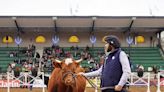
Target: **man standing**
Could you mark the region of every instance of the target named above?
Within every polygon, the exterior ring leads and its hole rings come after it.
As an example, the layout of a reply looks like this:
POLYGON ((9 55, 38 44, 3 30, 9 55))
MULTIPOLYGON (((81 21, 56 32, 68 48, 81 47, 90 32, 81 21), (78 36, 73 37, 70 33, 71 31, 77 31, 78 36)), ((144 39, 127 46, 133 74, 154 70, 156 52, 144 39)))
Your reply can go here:
POLYGON ((105 52, 106 56, 104 64, 98 70, 88 73, 80 73, 83 75, 87 77, 101 76, 101 88, 102 92, 125 92, 124 88, 125 88, 128 77, 129 78, 131 71, 129 61, 127 56, 125 52, 121 50, 120 45, 119 39, 115 36, 111 35, 105 38, 105 52), (111 88, 112 87, 114 88, 111 88))

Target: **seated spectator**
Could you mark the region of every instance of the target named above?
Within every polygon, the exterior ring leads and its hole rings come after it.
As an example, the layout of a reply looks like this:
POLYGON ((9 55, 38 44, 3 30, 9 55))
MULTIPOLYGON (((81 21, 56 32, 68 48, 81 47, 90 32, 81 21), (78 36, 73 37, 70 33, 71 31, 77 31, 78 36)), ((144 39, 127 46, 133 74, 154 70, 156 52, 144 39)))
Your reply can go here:
POLYGON ((3 73, 2 75, 2 80, 7 80, 7 75, 6 77, 3 73))
POLYGON ((55 49, 59 49, 61 47, 58 45, 57 44, 55 49))
POLYGON ((75 50, 78 51, 79 49, 79 48, 77 44, 75 50))
POLYGON ((60 57, 65 57, 65 52, 63 48, 61 50, 60 57))
POLYGON ((95 63, 95 62, 92 56, 89 61, 88 59, 88 62, 89 64, 94 63, 95 63))
POLYGON ((40 55, 37 51, 36 54, 36 58, 38 58, 39 60, 40 56, 40 55))
POLYGON ((21 70, 23 71, 21 72, 25 72, 26 70, 25 66, 22 66, 21 70))
POLYGON ((156 75, 158 72, 158 70, 156 65, 154 65, 153 67, 153 71, 156 75))
POLYGON ((50 47, 53 49, 55 49, 55 45, 54 44, 50 47))
POLYGON ((33 44, 32 43, 31 49, 34 51, 36 48, 37 47, 33 44))
POLYGON ((29 57, 33 56, 32 55, 31 51, 27 50, 26 53, 27 56, 29 57))
POLYGON ((31 71, 32 69, 32 61, 29 60, 28 65, 28 71, 31 71))
POLYGON ((14 75, 17 79, 20 75, 20 68, 19 67, 15 67, 14 71, 14 75))
POLYGON ((70 52, 66 52, 66 57, 64 58, 70 57, 71 52, 70 54, 70 52))
POLYGON ((58 47, 55 51, 56 56, 59 57, 61 52, 61 49, 59 48, 58 47))
POLYGON ((37 68, 35 67, 33 67, 31 71, 32 75, 32 76, 36 77, 38 72, 37 68))
POLYGON ((87 45, 85 50, 88 51, 90 50, 88 49, 90 49, 88 45, 87 45))
POLYGON ((10 52, 9 57, 14 57, 14 53, 12 52, 10 52))
POLYGON ((17 57, 17 52, 13 52, 14 57, 17 57))
POLYGON ((49 50, 48 49, 46 53, 48 54, 46 55, 51 55, 53 53, 49 50))
POLYGON ((153 68, 153 70, 152 70, 154 74, 155 74, 154 79, 157 79, 157 76, 158 70, 156 65, 154 65, 153 68))
POLYGON ((30 50, 32 46, 31 47, 30 43, 27 49, 30 50))
POLYGON ((12 68, 11 64, 8 64, 7 72, 11 73, 13 69, 12 68))
POLYGON ((11 63, 11 67, 14 68, 15 68, 16 63, 15 62, 15 61, 11 63))
POLYGON ((25 72, 29 72, 28 65, 28 63, 26 61, 23 66, 24 66, 25 72))
POLYGON ((144 67, 141 65, 139 65, 137 71, 138 78, 139 77, 143 77, 144 67))
POLYGON ((84 52, 84 60, 87 60, 88 58, 88 53, 86 52, 84 52))
MULTIPOLYGON (((37 77, 38 71, 37 71, 37 68, 34 67, 31 69, 31 74, 32 74, 32 76, 37 77)), ((34 81, 33 78, 30 78, 30 81, 31 81, 30 84, 33 84, 34 81), (31 80, 32 80, 32 81, 31 80)), ((30 91, 32 91, 33 85, 30 85, 30 91)))
POLYGON ((74 46, 72 46, 71 45, 70 50, 75 50, 74 46))
POLYGON ((51 67, 51 57, 48 57, 48 59, 45 65, 46 65, 47 68, 51 67))
POLYGON ((89 61, 92 57, 93 56, 89 53, 88 52, 87 58, 89 61))

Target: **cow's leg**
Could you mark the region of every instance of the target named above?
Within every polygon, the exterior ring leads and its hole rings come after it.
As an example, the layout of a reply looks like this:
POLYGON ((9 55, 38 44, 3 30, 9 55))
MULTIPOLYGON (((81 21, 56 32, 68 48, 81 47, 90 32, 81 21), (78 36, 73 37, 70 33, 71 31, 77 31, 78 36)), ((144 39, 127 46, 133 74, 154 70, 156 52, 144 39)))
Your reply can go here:
POLYGON ((48 92, 61 92, 57 89, 59 89, 59 86, 55 78, 50 78, 50 79, 48 83, 48 92))
POLYGON ((54 87, 54 92, 58 92, 58 86, 57 83, 54 87))
POLYGON ((54 87, 53 80, 51 78, 48 83, 48 92, 54 92, 54 87))
POLYGON ((58 86, 57 83, 58 84, 59 79, 60 80, 58 75, 57 74, 59 73, 60 69, 56 69, 58 68, 54 69, 48 82, 48 92, 56 92, 58 91, 59 87, 57 90, 57 91, 55 91, 55 85, 57 85, 58 88, 59 84, 58 86))

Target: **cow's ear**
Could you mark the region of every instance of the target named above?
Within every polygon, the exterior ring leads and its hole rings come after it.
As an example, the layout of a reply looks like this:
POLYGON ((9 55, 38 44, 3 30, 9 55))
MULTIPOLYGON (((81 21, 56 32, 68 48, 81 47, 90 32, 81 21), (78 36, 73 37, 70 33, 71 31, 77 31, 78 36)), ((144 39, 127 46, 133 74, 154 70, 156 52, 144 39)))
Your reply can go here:
POLYGON ((53 67, 56 68, 62 68, 62 63, 54 62, 53 63, 53 67))
POLYGON ((62 68, 62 62, 53 58, 52 59, 52 63, 53 67, 58 68, 62 68))

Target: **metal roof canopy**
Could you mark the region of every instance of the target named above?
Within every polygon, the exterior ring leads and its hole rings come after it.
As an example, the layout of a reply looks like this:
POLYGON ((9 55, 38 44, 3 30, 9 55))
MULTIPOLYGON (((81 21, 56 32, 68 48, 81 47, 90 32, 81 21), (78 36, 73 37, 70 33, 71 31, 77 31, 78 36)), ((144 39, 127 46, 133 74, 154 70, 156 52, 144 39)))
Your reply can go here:
MULTIPOLYGON (((16 27, 14 21, 15 19, 20 27, 24 28, 41 27, 54 27, 54 20, 56 20, 57 27, 65 28, 66 27, 74 28, 79 27, 81 28, 92 27, 93 20, 93 16, 86 16, 88 17, 82 16, 59 16, 55 17, 51 16, 19 16, 15 17, 9 16, 1 16, 0 19, 0 28, 11 27, 16 27)), ((110 16, 110 17, 101 16, 97 16, 95 20, 95 24, 94 27, 97 28, 128 28, 132 20, 134 20, 134 22, 132 26, 132 28, 137 28, 160 29, 164 29, 164 17, 141 17, 143 16, 135 17, 114 17, 110 16)))

